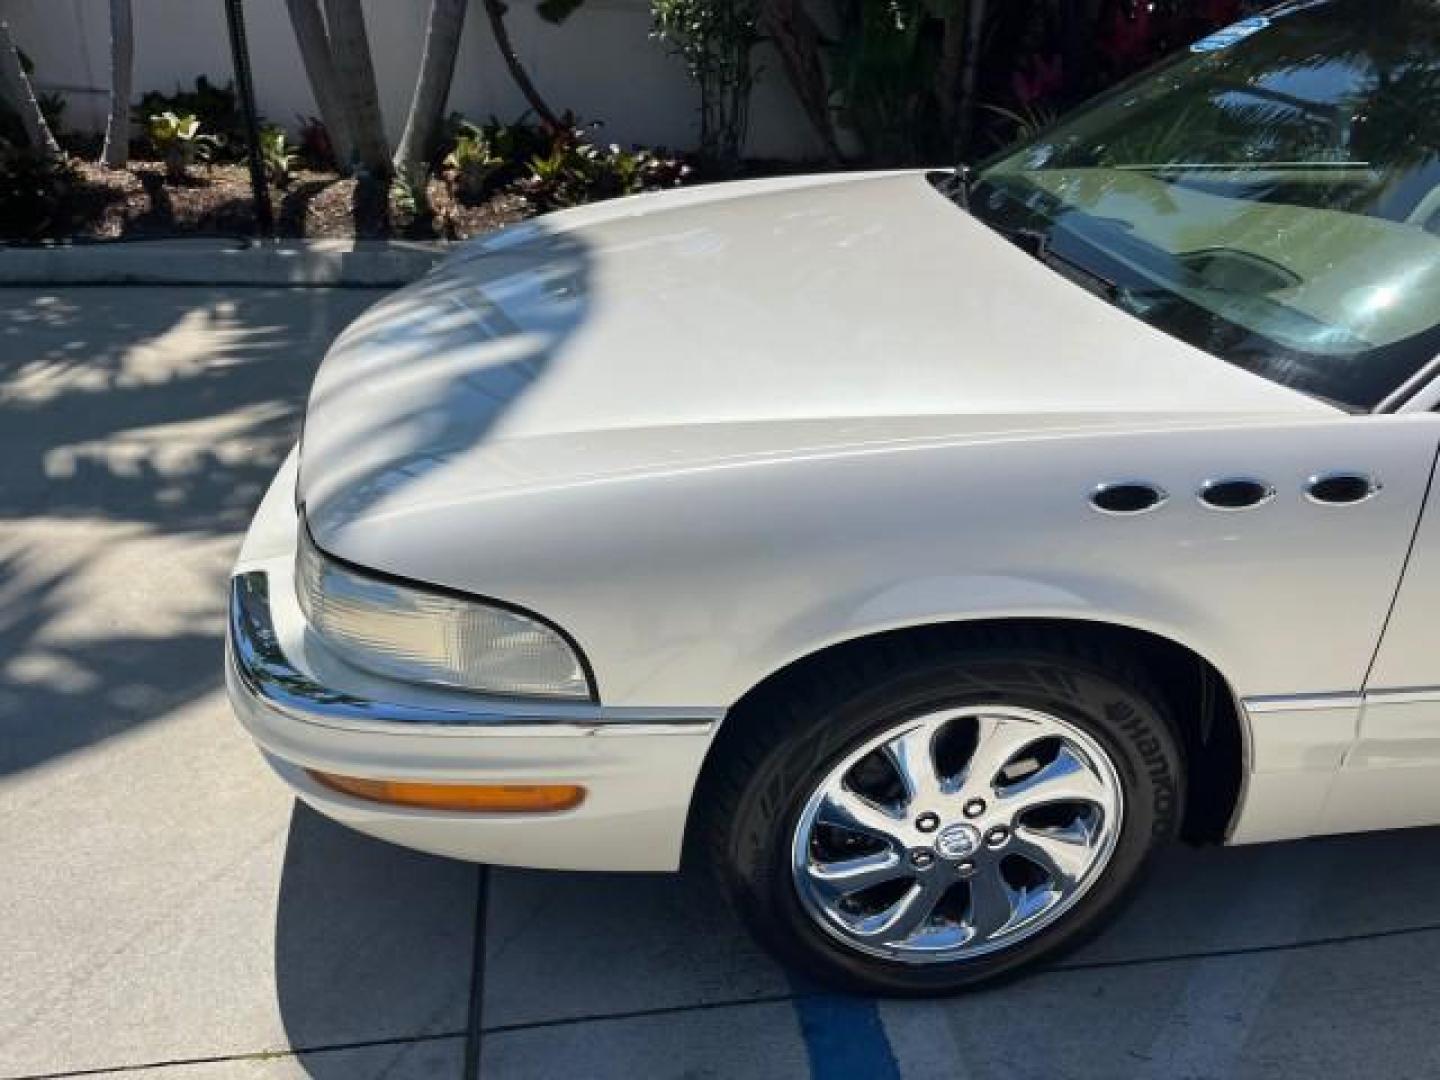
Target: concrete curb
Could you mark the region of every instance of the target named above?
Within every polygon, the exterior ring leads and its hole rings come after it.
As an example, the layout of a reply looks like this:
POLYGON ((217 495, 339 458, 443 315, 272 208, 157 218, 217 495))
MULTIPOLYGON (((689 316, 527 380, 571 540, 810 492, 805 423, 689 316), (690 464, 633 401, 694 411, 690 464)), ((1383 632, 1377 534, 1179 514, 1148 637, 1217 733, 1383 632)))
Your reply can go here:
POLYGON ((320 287, 400 287, 422 276, 454 247, 444 242, 360 240, 314 240, 250 241, 241 239, 199 238, 191 240, 140 240, 39 248, 0 248, 0 286, 121 285, 320 287))

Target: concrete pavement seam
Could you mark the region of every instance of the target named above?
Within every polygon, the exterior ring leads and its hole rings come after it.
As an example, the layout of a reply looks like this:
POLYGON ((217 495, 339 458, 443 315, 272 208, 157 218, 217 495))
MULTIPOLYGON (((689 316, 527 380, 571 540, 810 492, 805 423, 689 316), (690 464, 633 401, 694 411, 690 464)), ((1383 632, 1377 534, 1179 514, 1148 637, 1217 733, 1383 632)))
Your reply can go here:
POLYGON ((1351 935, 1337 935, 1310 939, 1289 943, 1279 943, 1159 956, 1096 961, 1071 964, 1059 964, 1041 969, 1037 974, 1059 974, 1156 965, 1160 964, 1219 959, 1284 952, 1299 951, 1440 932, 1440 922, 1351 935))
MULTIPOLYGON (((1440 922, 1361 934, 1310 939, 1298 942, 1134 958, 1048 966, 1037 969, 1027 977, 1035 979, 1078 972, 1230 958, 1280 952, 1297 951, 1440 932, 1440 922)), ((613 1013, 588 1014, 492 1026, 484 1030, 487 1035, 507 1034, 531 1030, 580 1024, 632 1020, 668 1015, 793 1002, 805 994, 786 993, 686 1005, 667 1006, 613 1013)))
POLYGON ((525 1031, 590 1023, 644 1019, 661 1016, 735 1008, 790 1003, 798 997, 793 992, 740 999, 733 999, 682 1005, 664 1006, 613 1013, 589 1014, 492 1026, 483 1030, 486 1035, 506 1034, 525 1031))
POLYGON ((476 901, 472 940, 472 965, 470 995, 465 1044, 464 1080, 479 1080, 481 1073, 484 1028, 483 1019, 488 912, 489 867, 481 863, 477 868, 476 901))
MULTIPOLYGON (((1299 951, 1440 932, 1440 922, 1353 935, 1324 937, 1289 943, 1053 966, 1034 971, 1033 978, 1069 973, 1299 951)), ((382 1046, 441 1041, 454 1038, 470 1038, 472 1028, 463 1030, 228 1055, 164 1060, 153 1062, 34 1074, 11 1075, 0 1080, 65 1080, 108 1073, 135 1072, 160 1068, 302 1055, 382 1046)), ((794 1002, 801 995, 787 993, 686 1005, 666 1006, 615 1013, 591 1014, 501 1025, 480 1029, 480 1034, 493 1035, 588 1023, 620 1021, 686 1013, 794 1002)))
POLYGON ((309 1046, 185 1058, 166 1059, 148 1062, 105 1066, 54 1072, 8 1075, 2 1080, 71 1080, 82 1077, 244 1061, 258 1061, 341 1051, 437 1042, 465 1037, 467 1031, 455 1030, 411 1036, 401 1036, 309 1046))

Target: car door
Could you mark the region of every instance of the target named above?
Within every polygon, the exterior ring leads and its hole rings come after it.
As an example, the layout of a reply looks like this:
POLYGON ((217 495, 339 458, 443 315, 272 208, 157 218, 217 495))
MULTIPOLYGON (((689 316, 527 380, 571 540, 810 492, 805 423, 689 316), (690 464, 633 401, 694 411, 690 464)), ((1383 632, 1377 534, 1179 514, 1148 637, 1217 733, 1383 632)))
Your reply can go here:
POLYGON ((1338 832, 1440 824, 1440 489, 1432 463, 1432 478, 1412 545, 1388 621, 1364 687, 1357 738, 1338 773, 1325 812, 1325 831, 1338 832))

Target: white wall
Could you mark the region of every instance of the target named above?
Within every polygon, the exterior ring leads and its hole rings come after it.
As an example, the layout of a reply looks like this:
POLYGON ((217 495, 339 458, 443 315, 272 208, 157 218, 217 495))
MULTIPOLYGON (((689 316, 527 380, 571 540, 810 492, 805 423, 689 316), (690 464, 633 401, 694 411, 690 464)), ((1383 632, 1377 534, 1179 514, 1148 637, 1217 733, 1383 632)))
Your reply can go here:
MULTIPOLYGON (((535 15, 535 0, 512 0, 508 23, 517 51, 552 108, 572 110, 584 120, 603 120, 604 140, 691 149, 696 139, 696 90, 663 44, 650 38, 647 0, 591 0, 563 26, 551 26, 535 15)), ((0 16, 9 22, 18 44, 34 60, 36 89, 61 91, 68 98, 67 123, 78 128, 103 129, 108 86, 108 0, 0 0, 0 16)), ((221 0, 133 0, 135 23, 135 92, 189 85, 201 73, 222 84, 233 77, 221 0)), ((316 114, 283 0, 246 0, 245 11, 258 106, 269 120, 293 128, 296 116, 316 114)), ((394 141, 399 138, 421 49, 428 0, 365 0, 367 23, 387 126, 394 141)), ((526 108, 501 60, 479 0, 471 1, 449 107, 474 118, 518 116, 526 108)), ((753 98, 749 155, 788 158, 814 157, 819 149, 786 85, 776 57, 763 48, 756 54, 762 73, 753 98)))

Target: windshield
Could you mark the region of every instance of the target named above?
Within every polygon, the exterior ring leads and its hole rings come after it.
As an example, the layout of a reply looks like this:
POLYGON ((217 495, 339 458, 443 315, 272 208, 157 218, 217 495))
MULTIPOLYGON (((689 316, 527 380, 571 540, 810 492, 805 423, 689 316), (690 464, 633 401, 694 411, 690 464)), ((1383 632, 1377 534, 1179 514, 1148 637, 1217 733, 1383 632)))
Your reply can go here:
POLYGON ((1373 409, 1440 353, 1440 0, 1323 0, 1280 7, 1200 41, 1177 59, 1114 92, 981 171, 970 197, 971 212, 1145 322, 1262 376, 1355 411, 1373 409))

